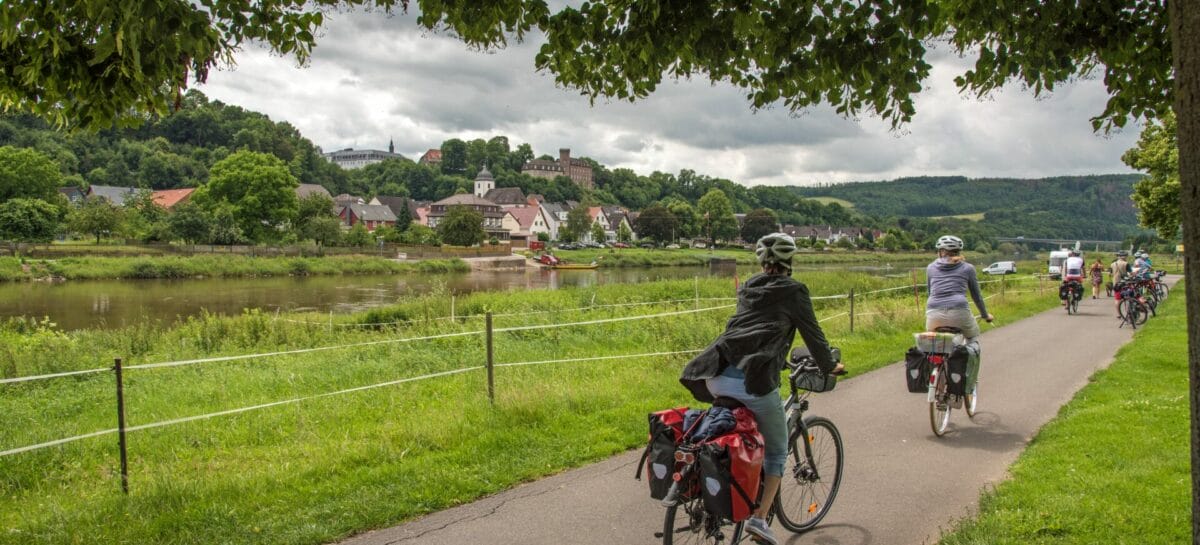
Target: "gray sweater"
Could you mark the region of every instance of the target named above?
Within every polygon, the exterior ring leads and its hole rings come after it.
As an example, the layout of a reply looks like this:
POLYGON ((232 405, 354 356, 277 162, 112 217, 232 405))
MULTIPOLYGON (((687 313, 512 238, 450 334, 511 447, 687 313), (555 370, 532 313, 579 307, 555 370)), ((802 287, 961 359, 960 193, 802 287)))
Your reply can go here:
POLYGON ((988 313, 980 290, 975 268, 970 264, 964 261, 954 263, 945 258, 939 258, 927 266, 927 284, 928 294, 927 309, 944 309, 969 308, 966 296, 968 289, 981 315, 986 317, 988 313))

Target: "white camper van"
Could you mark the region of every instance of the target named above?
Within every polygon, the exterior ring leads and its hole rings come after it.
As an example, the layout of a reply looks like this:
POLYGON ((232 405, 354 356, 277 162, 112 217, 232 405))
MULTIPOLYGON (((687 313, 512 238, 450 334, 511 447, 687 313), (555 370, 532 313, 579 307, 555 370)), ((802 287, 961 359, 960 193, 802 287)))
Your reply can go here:
POLYGON ((1049 252, 1048 271, 1049 276, 1053 279, 1061 279, 1063 271, 1062 270, 1063 264, 1069 255, 1069 251, 1064 249, 1063 250, 1053 251, 1049 252))

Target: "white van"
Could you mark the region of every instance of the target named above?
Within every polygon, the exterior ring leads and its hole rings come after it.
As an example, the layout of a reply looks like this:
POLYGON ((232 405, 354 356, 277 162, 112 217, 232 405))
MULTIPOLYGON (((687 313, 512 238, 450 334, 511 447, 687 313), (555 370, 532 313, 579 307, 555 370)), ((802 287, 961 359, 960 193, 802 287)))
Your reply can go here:
POLYGON ((1049 276, 1053 279, 1060 279, 1062 276, 1062 267, 1069 254, 1069 250, 1059 250, 1049 252, 1048 271, 1049 276))
POLYGON ((999 261, 991 264, 983 269, 983 273, 991 275, 997 275, 1016 274, 1016 266, 1014 261, 999 261))

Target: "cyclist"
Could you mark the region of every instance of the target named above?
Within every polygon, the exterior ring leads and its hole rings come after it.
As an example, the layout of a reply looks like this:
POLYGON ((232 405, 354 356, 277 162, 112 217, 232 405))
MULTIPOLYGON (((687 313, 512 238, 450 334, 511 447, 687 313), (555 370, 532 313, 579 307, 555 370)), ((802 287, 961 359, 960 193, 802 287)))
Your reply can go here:
POLYGON ((843 365, 833 363, 829 345, 817 320, 807 286, 791 277, 792 257, 796 250, 794 238, 782 233, 773 233, 758 239, 755 253, 763 271, 745 282, 738 291, 737 308, 722 334, 708 347, 685 366, 679 380, 697 400, 710 403, 718 396, 734 398, 744 404, 754 415, 765 442, 763 486, 760 505, 746 522, 746 531, 771 545, 778 543, 766 521, 781 481, 787 456, 786 417, 779 391, 781 373, 796 332, 800 334, 819 368, 826 373, 844 373, 843 365))
POLYGON ((1063 283, 1060 289, 1060 296, 1063 300, 1064 307, 1070 302, 1066 299, 1067 288, 1073 284, 1079 295, 1081 296, 1082 285, 1085 263, 1076 250, 1070 250, 1063 266, 1063 283))
POLYGON ((975 344, 978 351, 977 338, 980 334, 980 328, 968 305, 967 294, 969 292, 982 317, 988 322, 992 322, 995 318, 987 312, 985 303, 980 290, 975 268, 962 257, 963 242, 960 238, 948 235, 938 238, 936 245, 939 257, 927 266, 927 289, 929 294, 927 302, 926 319, 926 330, 933 331, 939 327, 953 327, 961 330, 968 343, 975 344))
POLYGON ((1089 269, 1092 288, 1092 298, 1097 299, 1103 279, 1104 272, 1106 268, 1101 259, 1097 256, 1096 260, 1089 269))
POLYGON ((1118 286, 1132 273, 1132 267, 1126 260, 1128 253, 1123 250, 1118 252, 1117 258, 1111 265, 1111 275, 1115 302, 1117 309, 1118 316, 1120 316, 1120 296, 1117 292, 1118 286))

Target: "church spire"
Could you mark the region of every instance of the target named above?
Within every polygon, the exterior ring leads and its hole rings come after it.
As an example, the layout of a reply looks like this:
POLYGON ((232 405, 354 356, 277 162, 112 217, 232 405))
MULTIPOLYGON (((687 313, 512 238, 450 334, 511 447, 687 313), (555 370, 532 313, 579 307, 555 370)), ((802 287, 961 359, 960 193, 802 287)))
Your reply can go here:
POLYGON ((393 139, 389 139, 389 143, 388 150, 389 154, 394 154, 394 141, 393 139))

